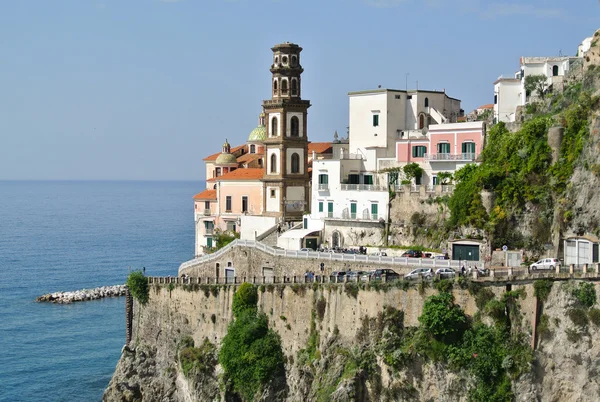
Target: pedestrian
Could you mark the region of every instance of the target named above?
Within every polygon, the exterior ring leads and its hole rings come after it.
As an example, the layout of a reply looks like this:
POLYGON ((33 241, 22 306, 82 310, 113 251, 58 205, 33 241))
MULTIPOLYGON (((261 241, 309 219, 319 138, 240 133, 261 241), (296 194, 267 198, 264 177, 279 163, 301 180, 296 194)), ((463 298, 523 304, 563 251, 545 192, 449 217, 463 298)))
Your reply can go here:
POLYGON ((278 224, 277 229, 278 234, 281 234, 281 226, 282 225, 278 224))
POLYGON ((145 276, 145 271, 146 271, 145 267, 143 267, 143 273, 145 276))
POLYGON ((464 264, 461 269, 462 275, 464 278, 465 274, 465 269, 464 264))

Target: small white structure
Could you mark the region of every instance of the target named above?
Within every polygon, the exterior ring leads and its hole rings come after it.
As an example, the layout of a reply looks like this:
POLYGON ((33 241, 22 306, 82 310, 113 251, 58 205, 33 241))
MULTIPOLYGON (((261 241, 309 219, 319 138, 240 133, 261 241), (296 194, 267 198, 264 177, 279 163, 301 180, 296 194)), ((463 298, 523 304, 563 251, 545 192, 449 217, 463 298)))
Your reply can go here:
POLYGON ((599 263, 599 250, 600 240, 590 236, 572 236, 574 237, 569 237, 564 240, 564 263, 568 266, 572 264, 576 266, 580 266, 584 264, 599 263))
POLYGON ((506 123, 515 121, 516 111, 518 106, 522 105, 522 98, 524 90, 522 88, 521 80, 517 78, 509 78, 499 77, 494 83, 494 122, 504 122, 506 123))
POLYGON ((586 52, 591 48, 592 40, 593 42, 594 37, 586 37, 578 47, 577 57, 583 57, 586 52))

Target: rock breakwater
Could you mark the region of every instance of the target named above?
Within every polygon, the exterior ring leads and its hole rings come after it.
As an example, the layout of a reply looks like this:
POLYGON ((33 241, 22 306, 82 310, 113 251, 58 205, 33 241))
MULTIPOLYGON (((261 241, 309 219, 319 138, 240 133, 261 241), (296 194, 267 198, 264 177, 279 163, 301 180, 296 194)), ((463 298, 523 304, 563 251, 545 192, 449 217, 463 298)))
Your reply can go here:
POLYGON ((36 302, 49 302, 63 304, 69 304, 75 302, 101 299, 107 297, 114 297, 125 296, 126 292, 126 285, 115 285, 113 286, 106 286, 90 289, 85 289, 67 292, 56 292, 43 295, 36 298, 36 302))

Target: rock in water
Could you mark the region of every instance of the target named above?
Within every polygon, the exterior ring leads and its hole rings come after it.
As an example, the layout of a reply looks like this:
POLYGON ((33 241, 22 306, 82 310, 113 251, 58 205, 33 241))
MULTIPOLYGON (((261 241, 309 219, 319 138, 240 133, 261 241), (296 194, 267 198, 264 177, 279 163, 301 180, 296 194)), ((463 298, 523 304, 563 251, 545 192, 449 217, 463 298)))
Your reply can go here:
POLYGON ((94 300, 106 297, 115 297, 124 296, 126 292, 126 285, 116 285, 114 286, 106 286, 93 289, 85 289, 77 291, 67 292, 58 292, 45 294, 36 298, 36 302, 49 302, 63 304, 68 304, 73 302, 90 300, 94 300))

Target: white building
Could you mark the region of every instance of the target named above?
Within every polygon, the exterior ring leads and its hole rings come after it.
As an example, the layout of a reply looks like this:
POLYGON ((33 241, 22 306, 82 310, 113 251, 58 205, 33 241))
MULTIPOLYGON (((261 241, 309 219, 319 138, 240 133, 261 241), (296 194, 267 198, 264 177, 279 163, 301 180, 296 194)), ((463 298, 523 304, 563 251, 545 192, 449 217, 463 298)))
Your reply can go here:
POLYGON ((494 84, 494 122, 515 122, 516 111, 517 107, 522 105, 522 94, 523 92, 521 80, 517 78, 506 78, 500 77, 494 84))
POLYGON ((584 55, 591 47, 594 37, 588 37, 587 39, 586 37, 578 47, 577 57, 583 57, 584 55))

